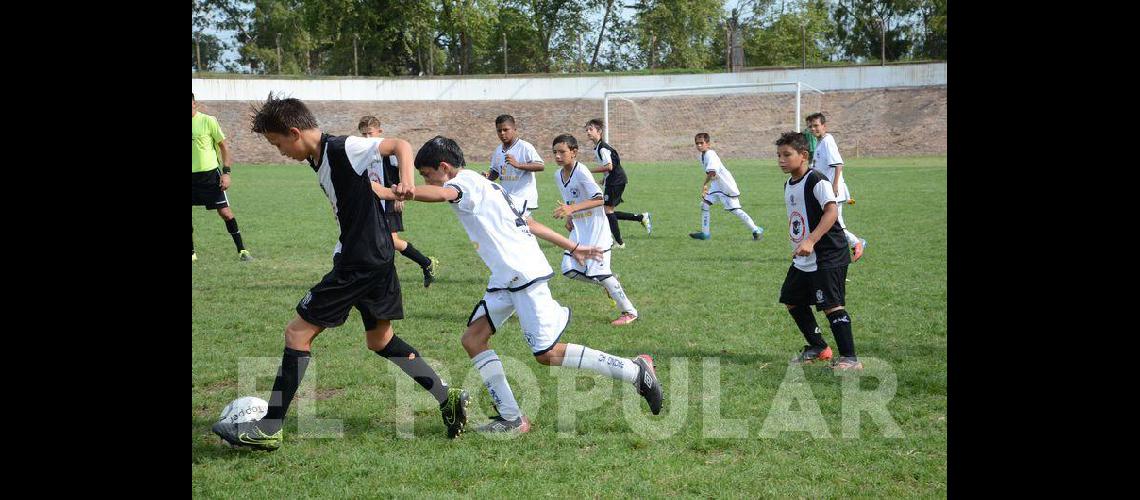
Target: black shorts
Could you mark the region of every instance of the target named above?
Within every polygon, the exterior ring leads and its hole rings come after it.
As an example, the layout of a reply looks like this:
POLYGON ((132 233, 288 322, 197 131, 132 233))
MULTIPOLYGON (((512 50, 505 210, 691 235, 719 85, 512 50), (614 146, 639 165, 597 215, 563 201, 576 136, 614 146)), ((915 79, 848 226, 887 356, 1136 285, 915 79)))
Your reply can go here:
POLYGON ((385 217, 391 232, 399 232, 404 231, 402 212, 385 212, 385 217))
POLYGON ((793 305, 808 305, 815 304, 818 311, 845 305, 845 283, 847 271, 847 265, 826 269, 819 269, 813 272, 802 271, 791 265, 782 287, 779 301, 784 304, 793 305))
POLYGON ((622 195, 626 187, 626 183, 611 185, 607 182, 604 187, 604 206, 615 207, 622 202, 622 195))
POLYGON ((225 192, 220 189, 220 175, 216 169, 204 172, 196 172, 192 173, 192 206, 203 205, 209 210, 213 210, 228 207, 228 198, 225 192))
POLYGON ((296 312, 305 320, 313 324, 327 328, 340 326, 347 320, 351 308, 355 307, 360 312, 365 330, 373 330, 379 320, 395 320, 403 318, 402 299, 398 277, 393 262, 384 266, 372 269, 360 270, 348 270, 335 267, 316 284, 297 305, 296 312))

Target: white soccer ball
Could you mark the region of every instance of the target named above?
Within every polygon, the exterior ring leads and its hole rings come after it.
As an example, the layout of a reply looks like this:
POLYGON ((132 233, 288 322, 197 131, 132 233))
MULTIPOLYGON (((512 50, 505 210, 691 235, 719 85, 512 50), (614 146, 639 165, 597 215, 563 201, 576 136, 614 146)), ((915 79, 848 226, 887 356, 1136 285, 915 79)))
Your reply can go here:
POLYGON ((268 403, 264 400, 251 396, 246 396, 234 400, 224 408, 218 420, 223 421, 231 424, 248 422, 261 420, 266 414, 268 410, 268 403))

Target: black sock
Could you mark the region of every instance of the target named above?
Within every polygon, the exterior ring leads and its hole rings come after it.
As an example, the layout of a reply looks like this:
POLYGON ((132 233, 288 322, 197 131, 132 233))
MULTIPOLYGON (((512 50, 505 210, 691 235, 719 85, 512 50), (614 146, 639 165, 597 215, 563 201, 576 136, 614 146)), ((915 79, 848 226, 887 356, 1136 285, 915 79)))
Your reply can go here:
POLYGON ((258 425, 266 434, 272 434, 280 430, 289 407, 301 382, 310 359, 310 352, 296 350, 286 347, 284 351, 281 364, 275 380, 269 402, 268 412, 258 425))
POLYGON ((435 397, 441 405, 447 400, 447 387, 440 379, 437 373, 428 365, 414 348, 394 334, 385 348, 375 352, 379 355, 388 359, 395 364, 410 377, 435 397))
POLYGON ((401 254, 417 263, 420 267, 425 268, 429 267, 431 263, 429 259, 416 249, 413 246, 409 241, 405 249, 401 251, 401 254))
POLYGON ((238 251, 244 250, 244 248, 240 232, 238 225, 235 218, 225 221, 226 226, 228 231, 233 239, 235 245, 238 251))
POLYGON ((855 357, 856 355, 853 339, 851 320, 845 308, 834 312, 827 315, 831 328, 833 334, 839 347, 840 356, 845 357, 855 357))
POLYGON ((628 220, 640 222, 642 221, 643 217, 641 214, 635 214, 624 212, 619 212, 615 211, 614 214, 617 219, 624 220, 628 220))
POLYGON ((827 347, 827 343, 823 339, 815 317, 809 305, 799 305, 788 310, 799 328, 808 344, 814 347, 822 349, 827 347))
POLYGON ((606 214, 609 224, 614 241, 619 245, 623 244, 623 242, 618 224, 616 214, 610 213, 611 214, 606 214))

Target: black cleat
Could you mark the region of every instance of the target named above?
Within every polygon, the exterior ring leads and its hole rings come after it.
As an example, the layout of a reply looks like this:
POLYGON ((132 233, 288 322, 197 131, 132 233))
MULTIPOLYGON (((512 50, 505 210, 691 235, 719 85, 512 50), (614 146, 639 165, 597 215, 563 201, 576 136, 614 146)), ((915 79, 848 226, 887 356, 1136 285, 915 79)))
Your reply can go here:
POLYGON ((638 393, 645 398, 653 414, 658 415, 661 409, 663 397, 663 390, 656 376, 652 358, 648 355, 642 354, 633 359, 633 362, 638 365, 639 371, 635 383, 638 393))

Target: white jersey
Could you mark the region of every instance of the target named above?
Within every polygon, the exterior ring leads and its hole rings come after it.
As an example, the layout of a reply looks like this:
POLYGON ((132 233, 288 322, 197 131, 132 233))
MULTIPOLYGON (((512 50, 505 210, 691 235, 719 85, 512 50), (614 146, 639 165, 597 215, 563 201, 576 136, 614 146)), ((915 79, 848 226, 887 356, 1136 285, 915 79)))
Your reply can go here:
MULTIPOLYGON (((515 168, 506 162, 506 154, 511 154, 519 164, 530 163, 544 163, 532 144, 522 139, 517 139, 514 144, 504 151, 501 144, 495 148, 491 158, 490 169, 499 173, 499 181, 504 189, 515 197, 526 202, 526 210, 532 210, 538 208, 538 199, 537 182, 533 172, 515 168)), ((515 207, 522 210, 522 206, 515 207)))
MULTIPOLYGON (((814 156, 812 168, 820 172, 830 182, 834 183, 836 171, 835 166, 845 163, 840 155, 837 144, 833 136, 829 133, 824 135, 817 146, 814 156)), ((840 174, 839 187, 839 192, 837 197, 837 201, 842 202, 849 199, 849 193, 844 178, 840 174)))
MULTIPOLYGON (((578 243, 600 247, 604 250, 608 250, 612 245, 612 235, 602 205, 586 210, 581 210, 571 215, 574 226, 568 238, 578 243)), ((555 170, 555 179, 559 188, 562 198, 566 204, 579 203, 594 199, 603 199, 602 191, 585 165, 577 162, 568 179, 564 177, 564 171, 561 167, 555 170)))
POLYGON ((732 175, 720 159, 718 154, 714 150, 710 149, 701 154, 701 162, 705 172, 715 172, 716 176, 709 185, 709 194, 713 194, 720 193, 730 197, 736 197, 740 196, 740 192, 732 175))
POLYGON ((461 169, 456 177, 446 182, 444 186, 458 191, 460 197, 450 203, 475 247, 476 251, 491 272, 487 291, 507 289, 513 291, 522 289, 534 282, 552 278, 553 271, 526 222, 526 218, 518 199, 507 194, 503 187, 470 170, 461 169))

